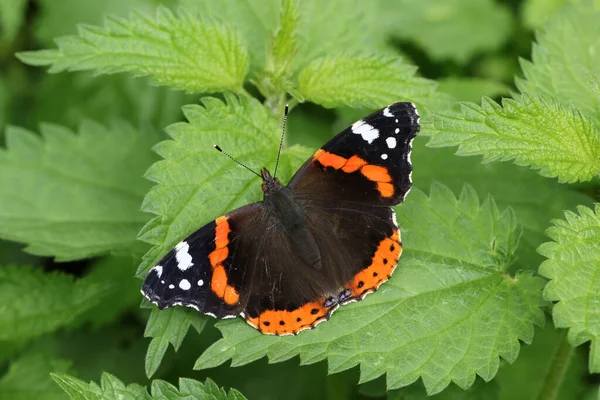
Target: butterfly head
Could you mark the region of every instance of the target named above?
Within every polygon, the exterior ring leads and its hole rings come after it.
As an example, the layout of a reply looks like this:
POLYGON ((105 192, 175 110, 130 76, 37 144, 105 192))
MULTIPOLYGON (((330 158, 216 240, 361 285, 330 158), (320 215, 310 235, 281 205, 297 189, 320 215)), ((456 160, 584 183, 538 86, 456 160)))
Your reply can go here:
POLYGON ((261 171, 261 175, 263 180, 262 186, 262 191, 267 195, 269 195, 279 191, 283 186, 278 178, 272 177, 268 170, 264 167, 261 171))

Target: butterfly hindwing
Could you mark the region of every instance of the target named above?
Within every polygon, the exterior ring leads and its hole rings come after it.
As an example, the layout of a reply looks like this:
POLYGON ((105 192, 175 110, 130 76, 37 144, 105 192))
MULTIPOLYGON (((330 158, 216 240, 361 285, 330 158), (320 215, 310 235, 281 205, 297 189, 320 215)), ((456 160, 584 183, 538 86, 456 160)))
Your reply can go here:
POLYGON ((340 200, 378 205, 395 205, 402 201, 412 185, 412 167, 410 157, 412 142, 419 130, 419 116, 413 103, 402 102, 393 104, 356 122, 333 138, 320 149, 303 165, 290 182, 289 186, 301 195, 318 197, 332 201, 340 200))
POLYGON ((247 321, 262 332, 281 335, 297 333, 329 318, 333 311, 341 304, 361 299, 367 294, 375 290, 390 277, 395 268, 402 249, 393 211, 388 207, 375 207, 356 204, 336 205, 314 200, 307 208, 306 226, 315 237, 321 256, 321 268, 315 269, 302 264, 300 260, 289 256, 289 251, 282 256, 280 249, 285 249, 285 236, 274 227, 267 235, 267 240, 263 248, 264 261, 254 268, 255 280, 245 313, 247 321))

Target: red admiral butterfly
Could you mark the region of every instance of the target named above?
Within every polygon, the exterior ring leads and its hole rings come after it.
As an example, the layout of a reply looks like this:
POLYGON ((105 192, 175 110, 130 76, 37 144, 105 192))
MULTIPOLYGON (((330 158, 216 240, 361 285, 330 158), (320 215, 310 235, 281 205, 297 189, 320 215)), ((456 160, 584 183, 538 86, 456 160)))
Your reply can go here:
POLYGON ((178 244, 149 272, 142 287, 142 294, 161 309, 178 305, 190 307, 217 318, 227 318, 241 315, 249 324, 265 334, 286 335, 315 327, 320 322, 328 319, 338 306, 362 299, 391 277, 402 251, 402 242, 392 206, 401 203, 412 186, 411 144, 419 129, 419 115, 413 103, 394 103, 358 121, 337 135, 316 152, 296 173, 286 187, 265 169, 261 171, 264 200, 232 211, 200 228, 178 244))

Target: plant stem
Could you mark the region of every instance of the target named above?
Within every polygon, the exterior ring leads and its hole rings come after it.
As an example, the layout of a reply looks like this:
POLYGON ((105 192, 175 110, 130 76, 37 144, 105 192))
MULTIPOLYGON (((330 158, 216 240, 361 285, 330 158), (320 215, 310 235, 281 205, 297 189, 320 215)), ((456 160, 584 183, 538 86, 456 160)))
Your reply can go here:
POLYGON ((551 364, 544 379, 544 383, 539 394, 538 399, 543 400, 553 400, 557 398, 564 379, 572 358, 574 349, 568 342, 567 337, 567 330, 563 330, 561 341, 557 349, 551 364))

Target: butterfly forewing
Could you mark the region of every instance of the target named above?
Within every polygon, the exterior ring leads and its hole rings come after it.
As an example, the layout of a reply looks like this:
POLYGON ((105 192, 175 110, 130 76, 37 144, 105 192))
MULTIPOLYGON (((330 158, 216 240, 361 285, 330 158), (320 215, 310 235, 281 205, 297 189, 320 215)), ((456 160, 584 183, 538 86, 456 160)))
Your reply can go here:
POLYGON ((410 156, 413 141, 419 130, 419 115, 413 103, 395 103, 356 122, 329 141, 310 158, 299 170, 288 185, 303 196, 313 196, 332 201, 346 201, 379 205, 395 205, 402 201, 412 186, 412 166, 410 156))

